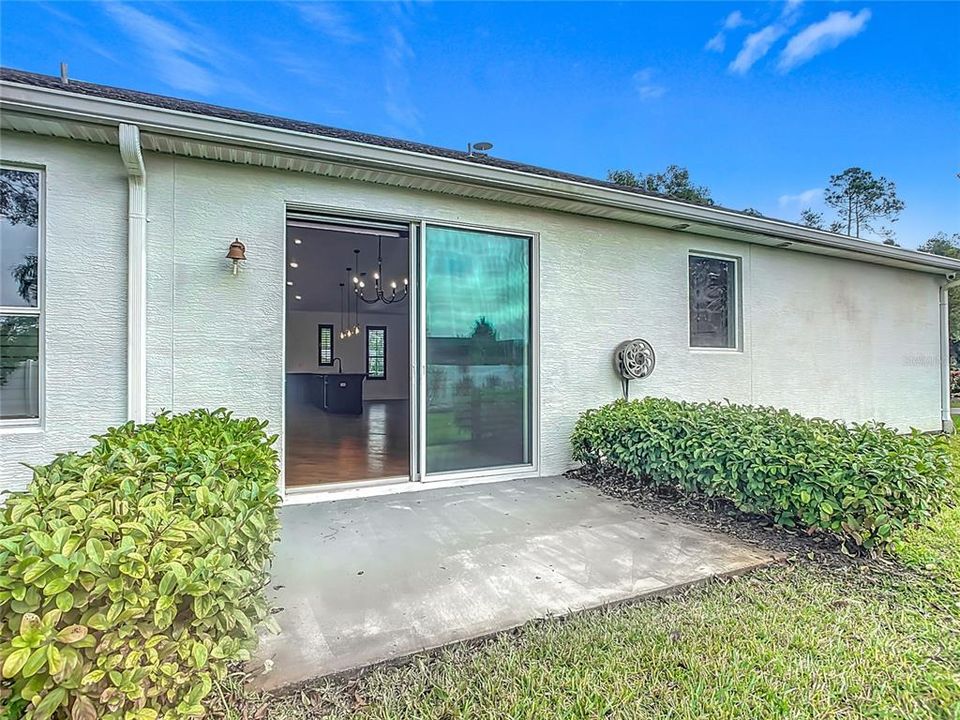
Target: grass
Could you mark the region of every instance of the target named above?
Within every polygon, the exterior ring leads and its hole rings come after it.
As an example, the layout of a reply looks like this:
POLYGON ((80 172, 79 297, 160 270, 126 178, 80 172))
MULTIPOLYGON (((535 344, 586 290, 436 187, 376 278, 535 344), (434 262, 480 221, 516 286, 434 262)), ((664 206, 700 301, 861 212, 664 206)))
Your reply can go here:
MULTIPOLYGON (((415 718, 443 720, 458 718, 625 718, 675 720, 701 718, 908 718, 917 720, 960 717, 960 506, 948 501, 927 526, 912 529, 901 538, 891 557, 866 563, 824 564, 803 560, 695 588, 668 598, 644 601, 617 609, 589 612, 564 620, 541 621, 475 646, 461 646, 398 668, 378 669, 347 685, 319 683, 297 694, 270 701, 268 717, 274 720, 305 720, 309 718, 415 718)), ((243 717, 234 709, 226 717, 243 717)))
POLYGON ((427 432, 433 444, 449 444, 459 442, 469 438, 469 433, 457 425, 454 411, 431 411, 427 416, 427 432))

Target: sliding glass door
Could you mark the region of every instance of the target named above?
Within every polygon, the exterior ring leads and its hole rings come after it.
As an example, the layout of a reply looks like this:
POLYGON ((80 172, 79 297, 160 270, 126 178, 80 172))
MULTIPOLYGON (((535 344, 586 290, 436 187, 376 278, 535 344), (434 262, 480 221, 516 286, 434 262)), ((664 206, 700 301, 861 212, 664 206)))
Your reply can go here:
POLYGON ((527 465, 532 463, 533 433, 533 372, 532 273, 533 241, 531 237, 427 225, 423 248, 423 348, 425 367, 421 397, 425 403, 422 448, 427 475, 527 465))

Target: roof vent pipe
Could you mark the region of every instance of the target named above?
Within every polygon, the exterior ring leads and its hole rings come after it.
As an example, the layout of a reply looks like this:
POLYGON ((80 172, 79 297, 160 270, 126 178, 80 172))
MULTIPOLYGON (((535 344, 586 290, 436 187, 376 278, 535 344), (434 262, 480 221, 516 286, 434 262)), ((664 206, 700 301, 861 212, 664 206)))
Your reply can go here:
POLYGON ((63 84, 69 84, 68 71, 68 66, 66 62, 60 62, 60 79, 63 84))
POLYGON ((119 149, 128 177, 128 384, 128 419, 140 424, 146 420, 146 191, 146 177, 138 126, 120 123, 119 128, 119 149))

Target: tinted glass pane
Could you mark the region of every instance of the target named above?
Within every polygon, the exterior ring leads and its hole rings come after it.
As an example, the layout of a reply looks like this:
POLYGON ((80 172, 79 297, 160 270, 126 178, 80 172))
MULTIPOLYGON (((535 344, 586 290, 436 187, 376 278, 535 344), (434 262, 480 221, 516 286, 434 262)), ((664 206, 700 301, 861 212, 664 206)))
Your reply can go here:
POLYGON ((0 315, 0 420, 39 418, 39 318, 35 316, 18 316, 0 315))
POLYGON ((736 348, 736 326, 735 317, 736 307, 735 276, 736 266, 733 261, 708 257, 689 256, 690 346, 699 347, 736 348))
POLYGON ((4 169, 0 169, 0 305, 14 307, 37 307, 38 290, 39 206, 39 174, 35 172, 4 169))
POLYGON ((524 464, 531 462, 531 380, 530 238, 435 227, 428 227, 425 248, 426 278, 426 470, 431 473, 524 464))

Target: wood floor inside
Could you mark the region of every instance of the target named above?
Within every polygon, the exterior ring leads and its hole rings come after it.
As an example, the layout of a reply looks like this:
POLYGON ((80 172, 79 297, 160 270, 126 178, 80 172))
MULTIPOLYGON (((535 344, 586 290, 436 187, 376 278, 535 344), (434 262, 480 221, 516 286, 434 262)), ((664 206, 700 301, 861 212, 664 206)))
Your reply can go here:
POLYGON ((287 404, 285 456, 285 482, 287 487, 301 487, 343 482, 376 479, 409 475, 409 404, 407 400, 369 401, 363 403, 363 415, 333 415, 298 397, 296 393, 288 393, 287 404))

